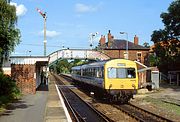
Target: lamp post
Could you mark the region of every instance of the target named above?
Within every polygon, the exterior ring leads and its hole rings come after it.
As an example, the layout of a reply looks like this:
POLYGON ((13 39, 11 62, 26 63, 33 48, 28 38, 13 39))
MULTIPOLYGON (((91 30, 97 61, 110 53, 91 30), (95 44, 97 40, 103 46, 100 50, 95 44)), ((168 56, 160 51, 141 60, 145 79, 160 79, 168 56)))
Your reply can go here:
POLYGON ((95 34, 91 33, 90 34, 90 45, 92 51, 93 48, 93 38, 98 34, 100 33, 96 32, 95 34))
POLYGON ((120 34, 126 34, 126 59, 128 59, 128 33, 126 32, 120 32, 120 34))

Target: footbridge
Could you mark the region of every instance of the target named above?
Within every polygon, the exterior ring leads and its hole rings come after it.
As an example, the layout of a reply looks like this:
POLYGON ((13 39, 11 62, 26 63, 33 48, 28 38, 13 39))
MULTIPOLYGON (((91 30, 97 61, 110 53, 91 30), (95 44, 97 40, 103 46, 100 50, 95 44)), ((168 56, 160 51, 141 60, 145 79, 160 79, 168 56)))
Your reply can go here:
POLYGON ((52 53, 48 56, 49 58, 49 64, 50 64, 59 59, 86 59, 101 60, 106 60, 110 58, 106 55, 98 51, 93 50, 89 50, 85 49, 84 50, 80 49, 66 49, 64 50, 59 50, 52 53))
POLYGON ((85 49, 65 49, 63 50, 59 50, 52 53, 47 56, 12 56, 10 57, 11 71, 11 77, 17 81, 17 84, 20 89, 22 93, 34 93, 36 92, 36 88, 45 80, 42 76, 42 72, 47 70, 48 72, 48 66, 52 64, 56 61, 60 59, 82 59, 101 60, 106 60, 110 59, 108 56, 98 51, 85 49))

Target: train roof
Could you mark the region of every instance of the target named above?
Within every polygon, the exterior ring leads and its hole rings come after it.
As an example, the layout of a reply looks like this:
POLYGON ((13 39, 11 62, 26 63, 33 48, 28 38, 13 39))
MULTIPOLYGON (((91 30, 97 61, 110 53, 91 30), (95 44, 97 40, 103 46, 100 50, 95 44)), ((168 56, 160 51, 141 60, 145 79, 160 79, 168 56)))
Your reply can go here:
POLYGON ((100 67, 104 65, 107 61, 98 61, 100 62, 95 62, 88 64, 82 65, 81 69, 82 68, 95 66, 96 67, 100 67))
POLYGON ((79 69, 84 68, 91 67, 95 66, 93 67, 101 67, 105 65, 103 64, 107 64, 106 63, 111 61, 118 60, 125 62, 129 62, 134 63, 136 62, 130 60, 124 59, 110 59, 108 60, 100 61, 87 64, 86 64, 79 66, 72 67, 72 69, 79 69))

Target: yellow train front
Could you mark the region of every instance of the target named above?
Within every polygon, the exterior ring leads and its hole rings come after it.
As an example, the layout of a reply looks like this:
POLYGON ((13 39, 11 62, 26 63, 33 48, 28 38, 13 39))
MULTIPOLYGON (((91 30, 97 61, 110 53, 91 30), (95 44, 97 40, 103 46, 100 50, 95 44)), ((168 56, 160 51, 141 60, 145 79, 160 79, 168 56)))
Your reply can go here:
POLYGON ((129 101, 133 96, 136 92, 138 88, 138 84, 137 67, 135 62, 129 60, 123 59, 114 59, 110 60, 92 63, 80 66, 73 67, 72 70, 72 77, 79 82, 84 84, 84 86, 89 87, 86 89, 91 89, 89 90, 95 92, 95 95, 102 96, 107 98, 112 101, 120 101, 121 103, 125 103, 129 101))
POLYGON ((110 99, 115 100, 115 101, 118 100, 124 103, 130 100, 137 91, 138 87, 138 82, 137 67, 135 62, 129 60, 121 59, 115 59, 117 60, 113 60, 106 62, 106 64, 104 66, 104 88, 110 96, 110 99))

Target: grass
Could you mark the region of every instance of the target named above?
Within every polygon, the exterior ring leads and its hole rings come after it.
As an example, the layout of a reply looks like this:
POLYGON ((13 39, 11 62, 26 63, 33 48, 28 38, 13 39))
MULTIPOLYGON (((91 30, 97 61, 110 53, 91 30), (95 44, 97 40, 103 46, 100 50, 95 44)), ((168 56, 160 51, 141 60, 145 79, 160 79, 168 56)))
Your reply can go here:
POLYGON ((148 102, 150 102, 157 106, 158 107, 159 107, 168 111, 170 111, 178 115, 180 115, 180 107, 179 106, 164 102, 159 99, 149 98, 151 97, 145 97, 144 100, 148 102))

